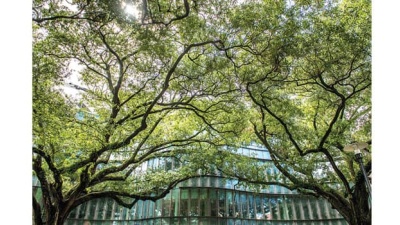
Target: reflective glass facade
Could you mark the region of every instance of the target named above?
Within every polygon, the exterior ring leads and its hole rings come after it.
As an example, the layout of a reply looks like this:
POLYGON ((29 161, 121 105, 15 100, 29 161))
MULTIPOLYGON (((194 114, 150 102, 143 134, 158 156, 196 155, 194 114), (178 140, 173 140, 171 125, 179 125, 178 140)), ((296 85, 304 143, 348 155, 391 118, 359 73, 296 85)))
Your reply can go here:
MULTIPOLYGON (((303 196, 279 186, 272 186, 257 193, 252 192, 237 186, 237 181, 223 179, 217 176, 210 176, 190 179, 180 184, 165 197, 155 202, 149 201, 140 201, 130 209, 125 208, 110 199, 96 199, 81 205, 71 212, 65 224, 70 225, 164 225, 170 224, 183 225, 259 225, 263 224, 278 225, 347 225, 346 221, 331 206, 327 201, 309 196, 303 196)), ((238 149, 239 153, 259 158, 267 161, 269 157, 268 151, 253 149, 238 149)), ((169 169, 180 166, 173 161, 154 160, 145 165, 151 167, 162 167, 169 169)), ((277 173, 276 169, 272 168, 268 173, 277 173)))

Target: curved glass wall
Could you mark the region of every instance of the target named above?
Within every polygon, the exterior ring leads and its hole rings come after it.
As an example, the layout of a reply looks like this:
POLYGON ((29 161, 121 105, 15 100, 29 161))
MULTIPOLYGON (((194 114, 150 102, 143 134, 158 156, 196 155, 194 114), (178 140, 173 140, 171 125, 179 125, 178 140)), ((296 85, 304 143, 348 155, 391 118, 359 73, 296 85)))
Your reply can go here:
MULTIPOLYGON (((111 199, 97 199, 81 205, 73 211, 72 211, 66 224, 69 225, 77 225, 87 221, 92 225, 114 225, 118 224, 123 225, 127 224, 132 225, 146 224, 150 225, 173 224, 191 224, 202 225, 227 224, 231 225, 270 224, 323 225, 327 224, 338 225, 348 224, 341 217, 336 210, 332 209, 329 203, 322 199, 294 194, 276 194, 258 193, 215 187, 187 187, 181 186, 171 191, 166 197, 155 202, 147 201, 140 201, 133 207, 129 209, 120 206, 111 199)), ((212 183, 213 178, 205 177, 200 179, 205 183, 212 183)))
MULTIPOLYGON (((259 225, 263 224, 276 225, 346 225, 347 223, 341 216, 327 201, 310 196, 304 196, 280 186, 272 186, 257 193, 252 192, 240 187, 235 180, 229 180, 214 176, 193 178, 181 183, 165 197, 155 202, 149 201, 140 201, 130 209, 125 208, 119 205, 111 199, 96 199, 79 206, 71 212, 65 224, 70 225, 190 225, 259 225)), ((238 153, 264 160, 270 159, 268 151, 258 148, 239 148, 238 153)), ((180 167, 176 161, 168 159, 157 159, 148 162, 145 166, 169 169, 180 167)), ((273 174, 278 172, 275 168, 271 167, 268 173, 273 174)))

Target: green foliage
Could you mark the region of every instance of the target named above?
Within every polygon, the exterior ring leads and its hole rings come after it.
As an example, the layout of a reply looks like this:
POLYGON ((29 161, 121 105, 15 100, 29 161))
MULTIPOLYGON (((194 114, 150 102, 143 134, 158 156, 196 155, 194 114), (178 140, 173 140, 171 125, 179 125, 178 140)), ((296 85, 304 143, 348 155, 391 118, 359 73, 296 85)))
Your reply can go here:
MULTIPOLYGON (((251 119, 258 142, 266 147, 271 153, 274 164, 288 179, 286 183, 290 189, 327 198, 351 224, 357 224, 358 216, 350 215, 353 208, 361 209, 364 207, 355 199, 344 199, 351 191, 350 184, 355 182, 355 173, 359 172, 358 167, 353 166, 352 158, 342 150, 344 146, 354 141, 369 142, 371 138, 371 30, 370 1, 297 1, 290 6, 279 6, 274 10, 279 13, 265 22, 257 22, 260 15, 275 15, 268 12, 268 8, 274 8, 274 2, 267 1, 252 6, 247 4, 241 8, 240 13, 232 14, 233 24, 239 28, 241 49, 236 50, 234 60, 237 65, 243 65, 237 70, 249 96, 253 109, 251 119), (248 19, 253 7, 258 7, 256 19, 248 19)), ((250 168, 246 169, 238 165, 240 172, 235 175, 240 178, 257 177, 250 168)), ((265 176, 247 181, 267 185, 265 176)), ((370 156, 366 155, 364 160, 371 161, 370 156)))
MULTIPOLYGON (((165 1, 160 3, 159 11, 153 10, 150 18, 143 18, 142 25, 125 17, 116 2, 104 1, 74 1, 71 5, 62 1, 35 1, 33 20, 33 170, 42 185, 43 199, 35 199, 43 202, 44 217, 35 213, 35 223, 62 224, 69 212, 78 205, 93 198, 110 197, 128 208, 138 200, 154 200, 162 197, 179 182, 198 175, 198 169, 207 168, 203 161, 196 161, 195 155, 211 156, 212 149, 234 140, 243 128, 245 123, 238 109, 244 106, 235 101, 237 96, 235 80, 230 77, 230 71, 234 69, 227 59, 222 58, 223 50, 217 47, 218 37, 205 35, 207 28, 204 17, 212 11, 205 10, 202 17, 193 13, 184 16, 186 9, 177 7, 170 15, 165 1), (151 169, 141 171, 150 160, 161 157, 177 160, 184 166, 171 171, 151 169), (67 94, 64 90, 69 81, 80 91, 74 95, 67 94)), ((196 8, 200 11, 205 8, 196 8)))
MULTIPOLYGON (((354 183, 357 171, 350 156, 342 151, 344 146, 354 141, 371 141, 371 39, 370 1, 222 1, 212 0, 190 1, 144 1, 135 1, 142 14, 139 19, 126 14, 120 1, 34 1, 33 6, 33 171, 42 184, 46 218, 37 217, 35 221, 56 221, 51 217, 58 209, 61 223, 74 207, 93 198, 110 197, 129 208, 137 199, 152 200, 162 197, 177 183, 192 176, 210 174, 219 169, 225 176, 238 178, 242 183, 257 189, 262 185, 284 184, 289 188, 326 197, 333 204, 352 204, 343 193, 350 192, 349 183, 354 183), (270 150, 273 164, 279 169, 279 173, 268 173, 272 166, 271 162, 263 164, 251 158, 235 154, 233 149, 256 143, 270 150), (167 171, 155 169, 140 170, 150 160, 161 157, 177 160, 182 166, 178 169, 167 171), (69 81, 80 91, 74 97, 64 92, 64 88, 69 81)), ((347 219, 347 210, 351 206, 335 205, 347 219)))

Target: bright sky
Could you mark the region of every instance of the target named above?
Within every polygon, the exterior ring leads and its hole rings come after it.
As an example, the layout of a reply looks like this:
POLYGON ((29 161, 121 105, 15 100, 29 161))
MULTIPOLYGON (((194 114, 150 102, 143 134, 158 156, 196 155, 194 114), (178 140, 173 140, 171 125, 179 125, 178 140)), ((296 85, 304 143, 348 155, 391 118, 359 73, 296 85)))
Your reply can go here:
MULTIPOLYGON (((70 86, 69 84, 73 84, 75 85, 82 86, 81 85, 79 81, 79 70, 81 69, 76 61, 72 61, 69 67, 72 71, 72 74, 65 81, 66 85, 62 87, 63 91, 68 95, 74 96, 78 96, 79 92, 81 92, 81 91, 75 88, 70 86)), ((129 4, 124 3, 126 2, 122 2, 122 6, 125 12, 131 15, 136 18, 139 18, 140 14, 141 14, 139 9, 137 5, 129 4)), ((76 7, 72 7, 70 4, 66 3, 64 4, 72 10, 76 9, 76 7)))
POLYGON ((72 61, 70 65, 69 64, 69 69, 72 70, 71 75, 65 80, 65 84, 62 88, 65 94, 66 93, 67 95, 76 96, 77 96, 80 91, 80 90, 77 89, 70 86, 69 84, 73 84, 76 85, 81 86, 81 84, 79 81, 79 76, 80 78, 79 71, 84 67, 77 64, 79 63, 76 61, 72 61))
POLYGON ((124 1, 122 4, 123 9, 124 7, 125 12, 131 15, 136 18, 139 18, 140 14, 140 10, 139 10, 137 5, 130 4, 126 4, 124 1))

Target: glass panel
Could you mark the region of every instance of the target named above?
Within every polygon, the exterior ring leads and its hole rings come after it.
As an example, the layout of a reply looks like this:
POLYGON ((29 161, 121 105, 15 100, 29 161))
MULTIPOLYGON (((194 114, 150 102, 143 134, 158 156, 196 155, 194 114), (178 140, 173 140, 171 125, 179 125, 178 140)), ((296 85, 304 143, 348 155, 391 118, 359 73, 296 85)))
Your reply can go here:
POLYGON ((329 217, 330 218, 336 218, 336 213, 335 211, 337 210, 333 209, 333 207, 328 201, 327 203, 327 209, 329 217))
POLYGON ((221 225, 227 225, 228 222, 227 221, 225 218, 219 218, 218 221, 218 223, 216 224, 221 225))
POLYGON ((160 165, 160 164, 159 160, 160 162, 159 158, 152 159, 154 160, 154 166, 153 166, 156 170, 160 165))
POLYGON ((198 185, 201 187, 209 187, 210 185, 210 178, 208 177, 201 177, 199 178, 201 181, 202 182, 198 185))
POLYGON ((200 215, 203 216, 210 216, 209 198, 208 197, 207 189, 200 189, 200 215))
POLYGON ((162 225, 171 225, 169 224, 174 225, 175 225, 175 223, 171 223, 170 219, 171 221, 171 218, 163 218, 162 221, 162 225))
POLYGON ((173 163, 171 158, 167 158, 165 159, 166 163, 166 169, 167 171, 172 169, 173 167, 173 163))
POLYGON ((320 212, 321 218, 321 219, 325 219, 328 218, 327 214, 326 205, 326 201, 322 199, 317 200, 319 201, 319 207, 321 214, 320 212))
POLYGON ((199 210, 198 197, 199 199, 198 189, 191 189, 190 192, 190 211, 189 216, 198 216, 199 214, 199 210))
POLYGON ((204 221, 209 223, 204 223, 207 224, 214 225, 218 225, 218 219, 216 218, 209 218, 208 221, 204 221))
POLYGON ((148 169, 152 169, 153 167, 154 162, 151 158, 148 162, 148 169))
POLYGON ((189 224, 192 225, 197 225, 198 223, 198 218, 196 217, 191 217, 189 220, 189 224))
POLYGON ((292 220, 297 219, 296 214, 295 208, 294 205, 295 200, 292 196, 288 196, 286 200, 287 200, 287 205, 288 215, 288 219, 292 220))
POLYGON ((261 196, 256 196, 254 197, 255 205, 255 218, 259 220, 265 218, 264 215, 264 208, 262 204, 262 201, 261 196))
POLYGON ((279 203, 277 198, 273 197, 271 199, 270 197, 271 211, 271 219, 277 220, 275 219, 280 219, 279 210, 279 203))
POLYGON ((275 193, 282 193, 282 189, 281 186, 277 185, 275 187, 275 193))
POLYGON ((120 212, 121 206, 120 206, 115 202, 113 203, 112 212, 112 219, 116 220, 120 220, 121 219, 120 216, 120 212))
POLYGON ((161 219, 157 218, 159 219, 156 219, 152 220, 153 224, 154 225, 161 225, 162 223, 161 224, 161 219))
POLYGON ((134 218, 135 210, 136 210, 134 205, 132 208, 127 211, 127 215, 128 213, 127 218, 128 220, 132 220, 134 218))
POLYGON ((180 218, 180 223, 178 224, 183 225, 188 225, 189 223, 188 224, 188 219, 186 218, 180 218))
POLYGON ((311 219, 309 207, 309 203, 308 199, 302 199, 302 206, 304 215, 304 219, 311 219))
POLYGON ((223 190, 219 190, 218 193, 219 203, 218 201, 219 208, 218 213, 218 217, 225 217, 227 216, 226 211, 227 213, 226 206, 225 195, 225 191, 223 190))
POLYGON ((160 217, 162 214, 162 199, 158 200, 155 202, 155 215, 156 217, 160 217))
MULTIPOLYGON (((226 191, 226 200, 228 207, 228 215, 229 217, 233 217, 234 215, 234 204, 233 200, 232 191, 226 191)), ((230 219, 229 221, 231 221, 230 219)), ((233 224, 233 221, 232 222, 233 224)))
POLYGON ((195 187, 201 187, 202 184, 201 183, 203 179, 203 177, 198 177, 194 179, 197 181, 196 182, 194 186, 195 187))
POLYGON ((180 193, 178 189, 174 189, 173 191, 172 189, 171 198, 172 196, 171 201, 171 215, 176 216, 180 215, 179 214, 179 193, 180 193))
POLYGON ((233 180, 227 179, 225 180, 226 182, 225 187, 231 189, 233 189, 235 184, 237 183, 233 180))
MULTIPOLYGON (((310 213, 310 217, 312 220, 316 220, 320 218, 321 217, 319 207, 318 201, 315 197, 311 197, 310 196, 308 205, 310 213)), ((316 221, 314 224, 315 225, 317 225, 316 221)))
POLYGON ((239 196, 240 198, 239 193, 235 193, 234 191, 233 195, 234 203, 234 217, 237 218, 241 216, 240 213, 239 206, 240 208, 239 196))
POLYGON ((288 212, 288 208, 286 196, 282 196, 284 197, 279 198, 280 202, 280 211, 281 219, 283 219, 288 220, 289 218, 288 212))
MULTIPOLYGON (((119 205, 117 205, 116 210, 114 214, 114 219, 117 220, 122 220, 124 219, 122 214, 123 214, 124 209, 125 208, 119 205)), ((121 222, 120 224, 122 224, 121 222)))
POLYGON ((77 214, 77 208, 76 208, 72 210, 68 216, 68 218, 75 218, 77 214))
MULTIPOLYGON (((218 187, 223 188, 225 184, 225 181, 221 178, 217 178, 218 182, 218 187)), ((223 175, 221 174, 220 174, 221 176, 223 175)), ((218 173, 220 173, 219 171, 218 173)))
POLYGON ((243 153, 241 154, 248 156, 250 155, 250 151, 247 149, 242 149, 243 153))
MULTIPOLYGON (((123 208, 123 219, 125 220, 129 220, 130 218, 130 214, 129 216, 130 212, 130 209, 126 208, 123 208)), ((153 202, 152 202, 153 204, 155 203, 153 202)))
POLYGON ((190 186, 191 179, 187 180, 186 180, 182 182, 179 184, 177 184, 181 187, 185 187, 190 186))
POLYGON ((148 207, 147 218, 151 218, 154 217, 155 202, 151 201, 147 201, 148 207))
POLYGON ((85 217, 85 213, 86 205, 84 202, 83 204, 79 205, 77 209, 76 210, 78 214, 76 218, 79 219, 83 219, 85 217))
POLYGON ((105 205, 106 199, 98 199, 97 202, 96 210, 95 214, 95 219, 99 219, 100 220, 104 218, 106 211, 105 212, 106 203, 105 205))
POLYGON ((188 196, 188 189, 181 189, 180 204, 180 216, 188 216, 189 199, 188 196))
POLYGON ((301 201, 302 198, 300 197, 296 197, 295 201, 293 203, 295 211, 296 217, 299 220, 304 219, 303 211, 301 201))
POLYGON ((241 210, 240 214, 239 214, 241 218, 248 218, 248 211, 247 198, 246 193, 241 193, 240 196, 240 202, 241 210))
POLYGON ((214 190, 209 190, 210 200, 210 207, 211 215, 212 217, 216 217, 217 216, 218 204, 217 196, 217 192, 214 188, 214 190))
POLYGON ((170 193, 168 194, 163 198, 162 211, 162 216, 170 216, 171 210, 171 195, 170 193))
POLYGON ((173 168, 179 168, 181 163, 180 163, 179 159, 175 158, 173 160, 173 168))
POLYGON ((342 217, 339 212, 335 209, 334 211, 335 213, 335 218, 341 218, 342 217))
MULTIPOLYGON (((136 213, 135 215, 135 219, 141 219, 142 217, 142 210, 143 206, 141 205, 143 205, 143 201, 139 200, 137 203, 136 213)), ((107 218, 109 218, 108 216, 107 218)))
POLYGON ((210 182, 210 186, 213 187, 217 187, 218 183, 217 185, 217 180, 218 178, 213 177, 209 177, 210 182))
POLYGON ((254 203, 255 205, 254 200, 254 198, 252 194, 249 194, 248 197, 248 210, 249 210, 248 214, 248 218, 253 219, 255 218, 255 212, 254 203))
POLYGON ((172 221, 168 224, 174 225, 178 225, 179 223, 179 218, 173 218, 169 219, 172 221))
POLYGON ((82 204, 79 206, 78 207, 77 211, 78 213, 78 217, 76 218, 82 219, 84 218, 86 209, 86 204, 84 204, 86 203, 82 204))
POLYGON ((99 219, 103 219, 103 220, 108 218, 107 215, 108 211, 108 207, 112 207, 110 206, 109 205, 110 200, 108 199, 102 199, 101 198, 100 203, 102 207, 100 210, 98 217, 99 219))
POLYGON ((142 213, 142 217, 140 218, 147 218, 148 205, 149 201, 144 201, 143 204, 142 213))
POLYGON ((269 197, 265 196, 262 196, 262 204, 261 202, 262 206, 262 210, 263 210, 264 217, 266 220, 270 220, 272 218, 271 207, 270 201, 269 197))

